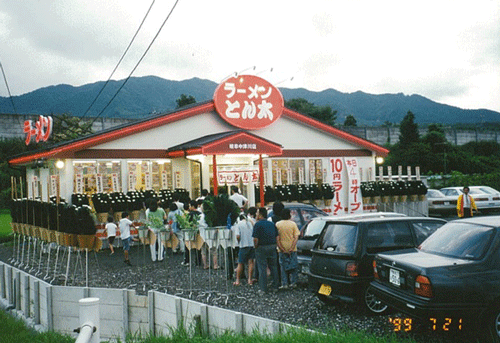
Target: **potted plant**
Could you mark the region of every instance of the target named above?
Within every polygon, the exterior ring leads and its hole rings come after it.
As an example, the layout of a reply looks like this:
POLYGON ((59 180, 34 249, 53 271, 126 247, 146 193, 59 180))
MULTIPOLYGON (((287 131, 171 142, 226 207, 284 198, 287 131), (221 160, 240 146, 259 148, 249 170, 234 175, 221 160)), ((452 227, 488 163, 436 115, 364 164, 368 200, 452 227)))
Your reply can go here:
POLYGON ((184 238, 187 241, 194 241, 198 232, 198 229, 199 215, 188 218, 189 214, 184 213, 180 215, 176 215, 177 222, 183 232, 184 238))

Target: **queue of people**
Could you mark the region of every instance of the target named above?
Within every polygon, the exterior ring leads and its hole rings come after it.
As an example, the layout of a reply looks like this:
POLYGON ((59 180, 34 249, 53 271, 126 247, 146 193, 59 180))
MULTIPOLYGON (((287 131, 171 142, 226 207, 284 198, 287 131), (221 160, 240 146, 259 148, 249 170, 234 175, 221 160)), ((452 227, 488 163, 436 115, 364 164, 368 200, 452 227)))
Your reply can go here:
MULTIPOLYGON (((236 218, 229 216, 227 228, 232 231, 233 241, 230 245, 232 249, 226 249, 222 267, 220 265, 220 249, 217 242, 209 237, 209 231, 203 211, 203 201, 209 195, 207 190, 202 190, 202 196, 185 204, 180 201, 178 195, 174 194, 172 202, 169 206, 168 213, 154 200, 148 201, 145 213, 152 262, 163 261, 165 256, 165 247, 159 236, 161 231, 167 230, 176 239, 170 239, 172 252, 183 254, 184 258, 181 264, 187 266, 191 264, 207 269, 211 268, 216 270, 227 266, 226 276, 232 280, 235 273, 234 287, 242 285, 242 280, 247 279, 247 284, 252 285, 258 283, 259 290, 263 292, 276 292, 280 289, 293 288, 297 286, 298 272, 297 250, 296 245, 300 233, 296 224, 291 218, 291 213, 279 202, 274 203, 272 215, 268 217, 268 212, 266 208, 248 207, 248 200, 239 193, 237 187, 232 187, 230 199, 236 202, 241 212, 236 218), (179 216, 186 216, 188 222, 196 223, 201 239, 194 249, 190 246, 191 242, 185 242, 179 216), (270 288, 268 288, 268 277, 270 277, 270 288)), ((125 263, 131 264, 128 255, 130 244, 130 228, 134 225, 128 218, 128 214, 122 213, 127 216, 119 222, 124 249, 125 263)), ((111 255, 114 251, 113 243, 117 227, 110 216, 106 228, 111 255)))

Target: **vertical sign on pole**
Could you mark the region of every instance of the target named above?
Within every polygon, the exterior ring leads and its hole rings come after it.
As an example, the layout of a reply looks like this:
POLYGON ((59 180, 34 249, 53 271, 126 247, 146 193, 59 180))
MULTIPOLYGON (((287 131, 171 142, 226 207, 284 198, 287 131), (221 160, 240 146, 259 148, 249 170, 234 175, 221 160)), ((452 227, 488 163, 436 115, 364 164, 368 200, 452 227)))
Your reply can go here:
POLYGON ((420 180, 419 181, 421 180, 420 175, 420 167, 418 166, 415 167, 416 176, 416 180, 420 180))
POLYGON ((383 181, 383 166, 379 166, 379 180, 382 181, 383 181))
POLYGON ((76 174, 75 179, 75 188, 76 193, 78 193, 82 194, 83 192, 83 175, 81 174, 76 174))
POLYGON ((346 168, 348 179, 348 206, 350 214, 359 213, 363 213, 362 198, 361 190, 360 186, 361 184, 359 174, 359 170, 357 160, 356 158, 350 157, 349 158, 345 157, 344 161, 346 168))
POLYGON ((114 192, 120 192, 120 186, 118 178, 118 174, 116 173, 112 173, 112 187, 114 192))
POLYGON ((412 180, 411 179, 411 172, 412 174, 411 166, 407 166, 407 171, 408 181, 412 180))
POLYGON ((390 166, 387 167, 388 175, 388 180, 391 181, 392 181, 392 167, 390 166))
POLYGON ((136 172, 134 171, 130 171, 128 177, 128 189, 129 191, 137 189, 136 188, 136 172))
POLYGON ((277 168, 276 171, 276 185, 282 185, 282 177, 281 168, 277 168))
POLYGON ((398 181, 401 181, 402 179, 402 167, 400 164, 398 167, 398 181))
POLYGON ((146 173, 145 171, 145 187, 147 190, 151 190, 152 188, 152 179, 151 174, 148 170, 146 173))
POLYGON ((343 187, 343 163, 341 158, 329 158, 330 166, 333 176, 332 186, 334 190, 334 196, 332 200, 331 206, 331 210, 333 215, 345 215, 345 187, 343 187))
POLYGON ((96 176, 96 192, 98 193, 102 193, 103 191, 103 175, 101 173, 97 173, 96 176))
POLYGON ((304 176, 304 169, 303 167, 299 167, 299 171, 298 169, 299 175, 299 184, 303 184, 305 183, 304 176))

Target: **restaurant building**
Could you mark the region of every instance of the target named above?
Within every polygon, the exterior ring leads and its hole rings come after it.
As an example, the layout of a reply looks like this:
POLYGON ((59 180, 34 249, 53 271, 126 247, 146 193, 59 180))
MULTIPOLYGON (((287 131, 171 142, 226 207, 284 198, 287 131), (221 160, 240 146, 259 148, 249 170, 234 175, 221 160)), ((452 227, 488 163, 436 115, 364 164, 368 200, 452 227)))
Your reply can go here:
MULTIPOLYGON (((265 80, 253 75, 240 75, 225 80, 216 89, 213 100, 182 108, 173 112, 155 115, 44 149, 12 157, 8 163, 13 166, 26 165, 27 194, 29 198, 38 197, 44 200, 56 193, 69 200, 73 193, 125 192, 133 190, 187 189, 193 199, 199 196, 201 189, 210 189, 217 193, 219 186, 237 185, 252 205, 262 203, 265 186, 296 184, 330 184, 336 186, 337 196, 348 202, 354 186, 359 188, 359 182, 375 179, 377 157, 385 157, 390 152, 386 148, 343 131, 285 107, 283 98, 279 90, 265 80), (258 185, 259 193, 253 192, 258 185)), ((42 123, 26 129, 28 135, 46 138, 52 123, 42 123)))

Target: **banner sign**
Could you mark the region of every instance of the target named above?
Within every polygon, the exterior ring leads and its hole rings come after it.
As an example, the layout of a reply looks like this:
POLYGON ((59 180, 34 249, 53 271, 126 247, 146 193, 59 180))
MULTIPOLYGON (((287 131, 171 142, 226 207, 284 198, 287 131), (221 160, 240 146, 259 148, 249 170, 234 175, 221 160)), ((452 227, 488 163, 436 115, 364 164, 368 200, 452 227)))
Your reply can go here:
POLYGON ((344 157, 344 161, 347 173, 348 179, 348 212, 351 214, 359 213, 363 213, 362 197, 360 185, 361 186, 358 164, 356 158, 350 157, 344 157))
POLYGON ((75 192, 78 193, 83 194, 83 175, 81 174, 76 174, 75 177, 75 192))
POLYGON ((25 145, 29 145, 33 137, 37 143, 41 141, 46 142, 49 138, 52 132, 53 128, 53 120, 51 116, 46 117, 40 115, 38 121, 34 122, 34 124, 32 120, 28 120, 24 121, 24 126, 23 131, 26 135, 25 145))
POLYGON ((167 171, 163 170, 161 173, 161 181, 162 189, 166 189, 168 188, 167 171))
POLYGON ((97 173, 99 174, 96 174, 96 192, 99 193, 103 193, 103 175, 101 173, 97 173))
POLYGON ((50 196, 57 196, 57 192, 58 184, 57 186, 58 179, 57 175, 50 175, 50 196))
POLYGON ((114 192, 120 192, 120 184, 118 179, 118 175, 117 173, 113 173, 111 174, 112 182, 112 187, 114 192))
POLYGON ((128 190, 134 190, 136 189, 137 179, 136 172, 134 171, 130 171, 128 177, 128 190))
POLYGON ((151 173, 149 171, 144 173, 145 183, 145 189, 148 190, 152 189, 152 180, 151 173))
POLYGON ((282 115, 284 104, 284 100, 282 95, 279 90, 267 81, 259 77, 251 75, 239 75, 227 79, 218 86, 214 94, 214 102, 216 110, 223 120, 236 127, 250 130, 263 128, 275 122, 282 115))
POLYGON ((227 184, 230 185, 237 185, 241 182, 246 185, 251 182, 257 183, 259 180, 259 172, 258 168, 240 169, 242 168, 234 169, 226 169, 222 168, 217 170, 218 178, 218 184, 221 185, 227 184))
POLYGON ((346 206, 346 189, 344 186, 344 166, 343 162, 341 158, 330 158, 330 166, 333 177, 332 186, 334 190, 334 196, 331 203, 331 209, 333 215, 344 215, 346 206))

